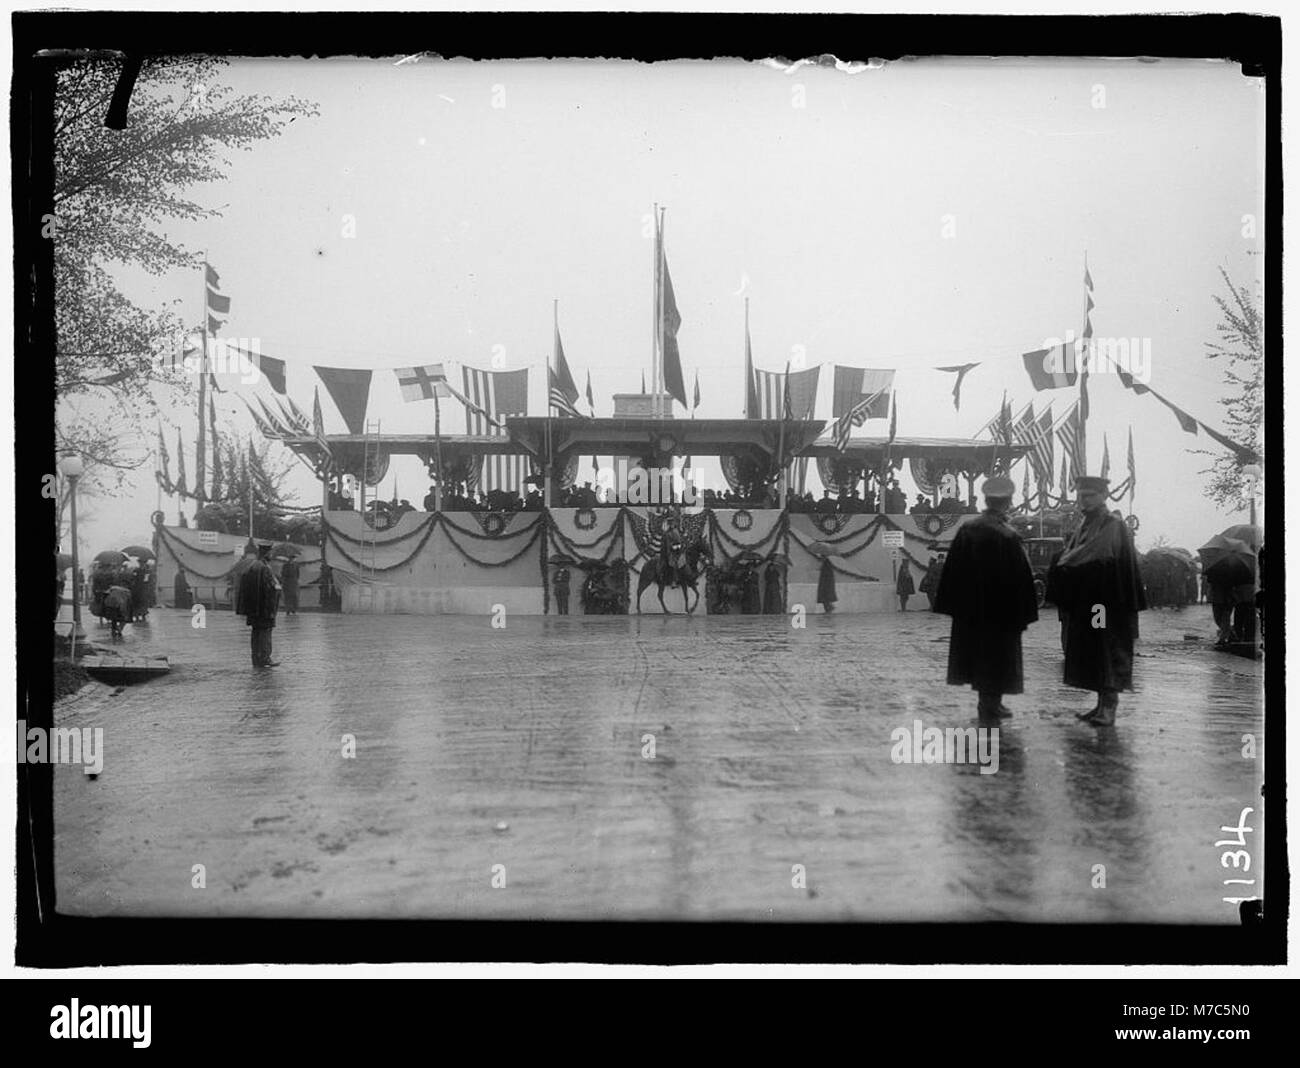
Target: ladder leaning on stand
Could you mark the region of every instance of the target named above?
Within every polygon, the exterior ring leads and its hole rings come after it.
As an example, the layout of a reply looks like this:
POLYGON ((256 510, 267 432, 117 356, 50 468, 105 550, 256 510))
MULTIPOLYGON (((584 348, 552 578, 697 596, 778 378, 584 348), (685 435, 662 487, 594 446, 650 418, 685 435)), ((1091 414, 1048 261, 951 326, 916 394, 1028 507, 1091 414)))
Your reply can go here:
POLYGON ((376 465, 379 461, 381 446, 381 421, 367 421, 363 438, 363 459, 361 476, 362 522, 359 577, 357 588, 357 611, 373 613, 375 605, 375 582, 377 566, 377 532, 373 524, 367 521, 365 509, 365 486, 370 469, 372 456, 376 465))

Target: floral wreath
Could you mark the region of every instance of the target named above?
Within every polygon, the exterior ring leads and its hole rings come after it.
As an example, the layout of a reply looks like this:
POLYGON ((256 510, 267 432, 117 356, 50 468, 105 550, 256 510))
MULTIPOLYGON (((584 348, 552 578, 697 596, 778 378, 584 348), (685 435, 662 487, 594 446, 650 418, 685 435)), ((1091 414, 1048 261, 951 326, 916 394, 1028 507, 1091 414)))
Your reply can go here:
POLYGON ((743 508, 735 511, 731 518, 730 522, 734 529, 744 532, 750 530, 753 525, 753 518, 751 512, 743 508))
POLYGON ((483 516, 482 527, 484 533, 490 536, 499 536, 505 528, 506 524, 506 518, 500 513, 488 513, 483 516))
POLYGON ((583 507, 576 510, 574 516, 574 522, 575 526, 578 530, 587 531, 593 530, 597 523, 597 517, 595 511, 589 507, 583 507))
POLYGON ((937 536, 943 532, 946 526, 942 516, 935 514, 928 514, 922 519, 921 524, 922 529, 932 537, 937 536))
POLYGON ((1140 522, 1138 516, 1134 514, 1131 514, 1125 518, 1125 522, 1131 532, 1136 532, 1140 526, 1140 522))
POLYGON ((822 533, 833 534, 840 532, 847 523, 850 517, 847 515, 815 513, 815 521, 822 533))

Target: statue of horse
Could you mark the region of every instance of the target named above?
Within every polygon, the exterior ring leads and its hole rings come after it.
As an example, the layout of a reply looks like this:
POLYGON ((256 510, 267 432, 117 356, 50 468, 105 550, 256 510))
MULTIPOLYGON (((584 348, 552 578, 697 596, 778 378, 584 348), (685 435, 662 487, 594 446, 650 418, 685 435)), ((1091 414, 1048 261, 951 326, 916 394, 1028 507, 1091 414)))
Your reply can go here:
POLYGON ((658 597, 664 613, 671 614, 664 600, 664 590, 668 587, 682 588, 686 613, 691 614, 698 605, 700 597, 697 584, 704 571, 703 561, 710 556, 707 544, 701 540, 690 543, 685 542, 678 530, 670 528, 663 533, 658 553, 649 557, 640 573, 637 592, 637 614, 641 613, 640 602, 643 592, 653 583, 658 585, 658 597), (695 593, 695 603, 691 604, 690 593, 695 593))

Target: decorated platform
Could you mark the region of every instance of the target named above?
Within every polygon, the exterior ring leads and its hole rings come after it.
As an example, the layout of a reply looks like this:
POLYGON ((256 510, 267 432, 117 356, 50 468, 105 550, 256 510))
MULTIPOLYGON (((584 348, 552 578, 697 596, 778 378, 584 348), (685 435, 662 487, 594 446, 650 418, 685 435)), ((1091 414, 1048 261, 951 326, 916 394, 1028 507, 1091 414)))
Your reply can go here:
MULTIPOLYGON (((554 614, 558 609, 554 584, 561 568, 571 573, 570 614, 636 612, 639 579, 666 536, 703 546, 696 613, 784 613, 801 603, 809 614, 825 610, 816 599, 823 567, 834 573, 838 613, 897 611, 896 570, 906 560, 918 587, 935 552, 945 549, 965 515, 803 514, 774 509, 665 509, 641 506, 494 512, 405 513, 392 528, 376 532, 356 512, 327 512, 325 552, 346 613, 491 614, 500 604, 508 614, 554 614)), ((651 584, 639 598, 642 613, 661 613, 657 587, 651 584)), ((666 607, 674 613, 685 610, 684 592, 673 587, 665 592, 666 607)))

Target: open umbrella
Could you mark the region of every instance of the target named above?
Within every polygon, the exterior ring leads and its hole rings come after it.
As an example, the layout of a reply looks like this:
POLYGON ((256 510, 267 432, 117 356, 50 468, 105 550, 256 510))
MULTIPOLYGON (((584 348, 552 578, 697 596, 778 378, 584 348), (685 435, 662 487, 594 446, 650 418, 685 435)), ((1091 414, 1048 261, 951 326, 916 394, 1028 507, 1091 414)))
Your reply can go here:
POLYGON ((125 561, 126 556, 123 552, 115 550, 107 550, 97 554, 94 558, 94 562, 98 564, 109 565, 113 565, 120 564, 125 561))
POLYGON ((1244 541, 1225 534, 1214 535, 1199 551, 1205 577, 1212 582, 1225 585, 1242 585, 1253 582, 1256 574, 1257 560, 1255 547, 1244 541))
POLYGON ((1258 526, 1250 524, 1237 524, 1226 529, 1220 536, 1245 542, 1251 549, 1256 550, 1263 544, 1264 540, 1263 530, 1258 526))
POLYGON ((138 545, 134 545, 123 548, 122 552, 127 556, 133 556, 139 559, 142 563, 147 560, 151 560, 156 558, 156 554, 150 548, 138 545))

